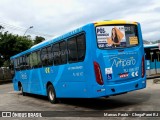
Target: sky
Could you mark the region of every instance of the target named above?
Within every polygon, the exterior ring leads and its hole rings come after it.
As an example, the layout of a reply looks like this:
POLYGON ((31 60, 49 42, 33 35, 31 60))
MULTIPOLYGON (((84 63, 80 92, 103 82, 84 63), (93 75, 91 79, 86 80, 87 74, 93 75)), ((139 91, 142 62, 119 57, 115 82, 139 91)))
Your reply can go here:
POLYGON ((0 25, 4 26, 10 33, 22 35, 27 35, 36 36, 36 35, 45 37, 46 39, 50 39, 55 36, 63 34, 91 22, 106 20, 112 20, 116 19, 134 21, 140 22, 144 40, 153 41, 160 39, 160 0, 0 0, 0 25), (28 29, 31 25, 34 28, 28 29), (28 31, 25 33, 26 29, 28 31))

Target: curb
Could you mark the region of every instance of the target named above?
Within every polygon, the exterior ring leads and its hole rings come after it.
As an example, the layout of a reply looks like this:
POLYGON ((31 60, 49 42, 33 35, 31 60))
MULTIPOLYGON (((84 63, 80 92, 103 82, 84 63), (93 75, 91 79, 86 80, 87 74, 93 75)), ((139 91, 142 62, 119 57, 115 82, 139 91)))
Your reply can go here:
POLYGON ((151 76, 149 77, 146 78, 149 79, 160 78, 160 76, 151 76))

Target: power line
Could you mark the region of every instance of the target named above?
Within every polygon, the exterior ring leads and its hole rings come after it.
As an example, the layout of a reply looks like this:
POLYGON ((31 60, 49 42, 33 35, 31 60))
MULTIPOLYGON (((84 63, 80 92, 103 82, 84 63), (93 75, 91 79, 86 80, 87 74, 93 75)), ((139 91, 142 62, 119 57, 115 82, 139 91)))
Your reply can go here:
MULTIPOLYGON (((7 27, 14 30, 25 31, 26 29, 26 28, 21 27, 9 24, 5 23, 0 21, 0 25, 5 26, 3 27, 7 27)), ((39 35, 49 37, 53 37, 53 35, 49 35, 49 34, 42 33, 32 30, 31 30, 27 32, 35 35, 39 35)))

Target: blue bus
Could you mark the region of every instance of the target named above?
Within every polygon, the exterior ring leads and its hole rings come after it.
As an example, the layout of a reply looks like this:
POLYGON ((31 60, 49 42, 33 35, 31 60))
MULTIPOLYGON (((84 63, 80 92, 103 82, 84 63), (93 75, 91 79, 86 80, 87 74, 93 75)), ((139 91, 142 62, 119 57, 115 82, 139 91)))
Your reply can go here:
POLYGON ((157 43, 155 44, 144 44, 145 56, 146 71, 146 75, 148 76, 152 76, 153 74, 153 76, 158 75, 160 74, 160 57, 159 44, 157 43))
POLYGON ((11 57, 11 62, 14 67, 14 73, 13 82, 14 90, 23 92, 21 94, 29 93, 47 96, 51 103, 55 103, 57 98, 93 98, 104 97, 121 94, 136 90, 142 89, 146 87, 145 60, 144 56, 144 52, 141 29, 139 22, 132 22, 121 20, 112 20, 108 21, 103 21, 91 23, 83 26, 68 33, 48 41, 43 42, 23 52, 11 57))

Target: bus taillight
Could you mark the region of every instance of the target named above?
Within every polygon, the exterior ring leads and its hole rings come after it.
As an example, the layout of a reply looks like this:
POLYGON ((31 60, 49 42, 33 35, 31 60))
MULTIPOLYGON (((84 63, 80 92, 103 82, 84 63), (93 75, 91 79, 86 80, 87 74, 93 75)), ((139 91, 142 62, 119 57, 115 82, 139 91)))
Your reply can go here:
POLYGON ((94 68, 95 72, 96 80, 98 84, 103 85, 105 83, 103 81, 101 72, 99 64, 96 62, 94 62, 94 68))
POLYGON ((142 68, 142 79, 144 77, 145 73, 145 66, 144 55, 142 58, 142 63, 141 68, 142 66, 141 70, 142 68))

